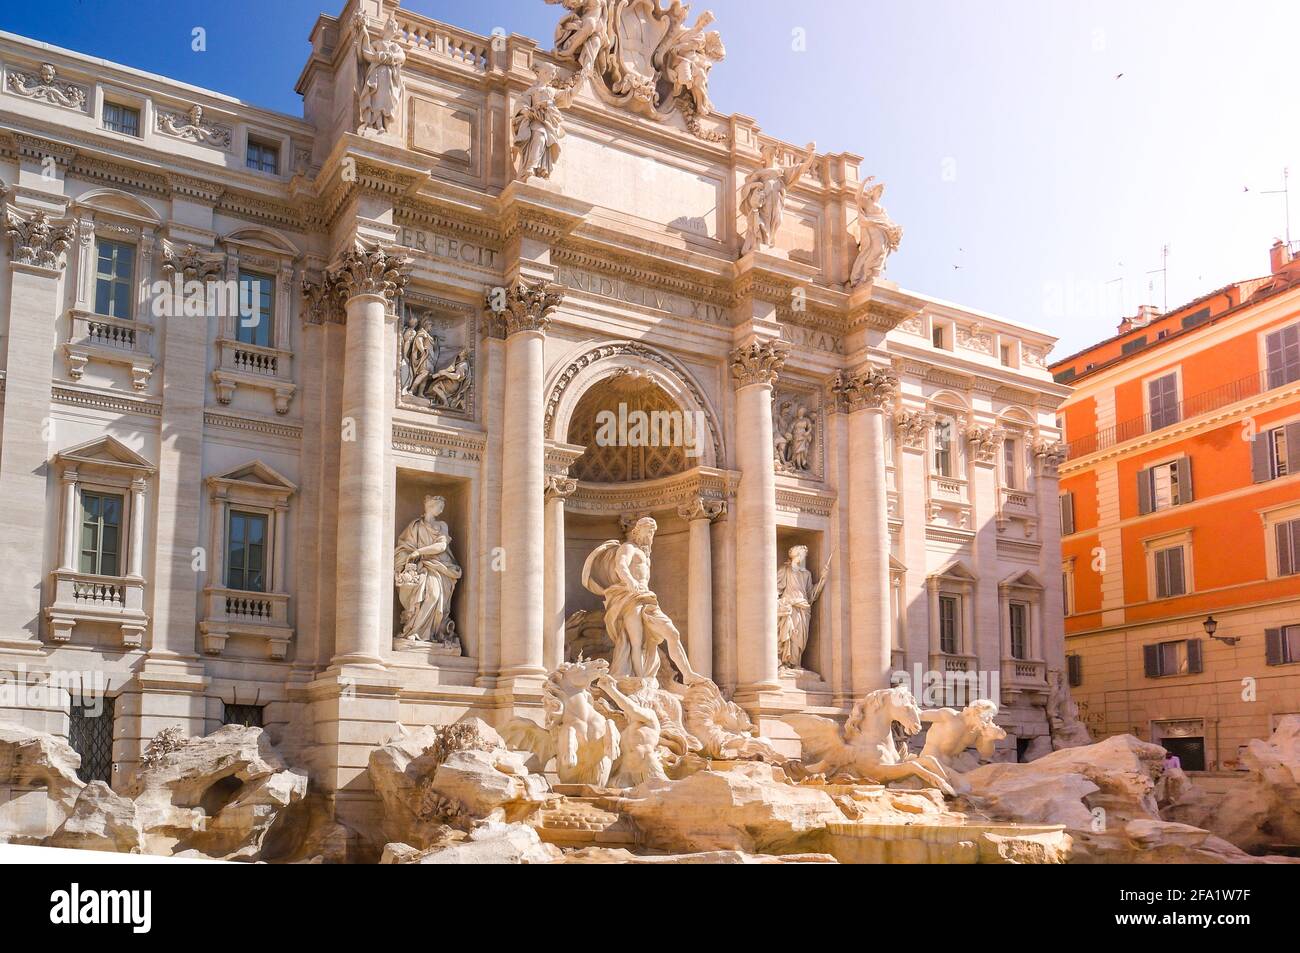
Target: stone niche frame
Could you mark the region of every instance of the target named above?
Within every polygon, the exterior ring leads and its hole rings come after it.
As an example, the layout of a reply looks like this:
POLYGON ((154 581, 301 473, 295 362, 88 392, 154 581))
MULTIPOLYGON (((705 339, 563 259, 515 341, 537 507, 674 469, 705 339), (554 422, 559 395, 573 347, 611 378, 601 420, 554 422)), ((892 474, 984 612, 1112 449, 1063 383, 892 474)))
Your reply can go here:
POLYGON ((477 599, 479 562, 474 542, 479 531, 477 511, 478 503, 477 481, 471 475, 420 468, 399 462, 393 476, 392 499, 393 520, 388 539, 388 560, 384 568, 389 578, 391 597, 390 639, 385 648, 391 650, 394 663, 427 666, 464 673, 466 685, 472 685, 477 672, 482 639, 478 624, 477 599), (450 551, 463 572, 453 594, 451 612, 461 644, 461 654, 450 654, 436 645, 412 647, 398 642, 402 609, 394 581, 393 555, 398 537, 411 522, 421 516, 425 495, 439 495, 447 499, 442 519, 447 523, 451 537, 450 551))
POLYGON ((547 401, 544 433, 547 439, 564 441, 567 437, 573 412, 588 389, 621 369, 643 372, 669 395, 684 412, 702 411, 710 433, 697 466, 714 469, 723 467, 727 459, 723 434, 716 411, 693 375, 678 360, 655 348, 640 342, 624 340, 599 343, 589 341, 575 346, 550 375, 546 389, 547 401))
POLYGON ((295 485, 266 464, 257 460, 207 479, 210 528, 207 584, 203 591, 204 609, 199 628, 203 653, 213 656, 224 654, 228 640, 233 637, 262 642, 270 660, 284 661, 295 633, 291 623, 292 598, 287 585, 287 557, 291 542, 288 523, 290 497, 298 491, 295 485), (267 534, 265 572, 269 580, 264 592, 229 589, 226 584, 227 536, 231 509, 267 516, 267 534))
MULTIPOLYGON (((825 451, 826 433, 824 399, 824 388, 814 383, 792 380, 787 382, 783 377, 773 390, 772 406, 774 434, 783 403, 789 402, 793 403, 792 412, 800 405, 807 407, 812 418, 814 429, 814 441, 809 469, 805 471, 794 469, 776 469, 777 475, 797 480, 811 480, 825 482, 825 451)), ((775 444, 773 450, 775 463, 775 444)))
MULTIPOLYGON (((397 409, 437 418, 444 417, 454 421, 478 421, 478 385, 481 373, 479 343, 482 331, 479 309, 466 303, 453 301, 436 295, 408 288, 401 297, 395 324, 394 359, 394 389, 397 409), (427 320, 450 327, 460 323, 460 346, 468 350, 471 378, 465 411, 434 407, 425 399, 412 397, 403 393, 401 383, 400 343, 408 308, 424 313, 422 321, 427 320)), ((445 360, 447 353, 445 349, 440 360, 445 360)))

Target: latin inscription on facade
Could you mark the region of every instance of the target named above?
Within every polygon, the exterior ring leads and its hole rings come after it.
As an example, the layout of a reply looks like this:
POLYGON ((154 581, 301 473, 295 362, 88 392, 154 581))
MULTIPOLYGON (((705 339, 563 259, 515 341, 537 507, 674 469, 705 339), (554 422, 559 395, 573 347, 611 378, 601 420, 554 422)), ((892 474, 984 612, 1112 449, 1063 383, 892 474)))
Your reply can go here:
POLYGON ((401 244, 418 252, 425 253, 435 258, 451 261, 486 269, 495 269, 497 265, 497 252, 492 249, 433 232, 403 227, 400 236, 401 244))
POLYGON ((652 288, 567 265, 561 265, 557 272, 557 279, 561 285, 571 289, 677 316, 715 324, 727 322, 727 310, 722 306, 691 299, 659 289, 652 288))

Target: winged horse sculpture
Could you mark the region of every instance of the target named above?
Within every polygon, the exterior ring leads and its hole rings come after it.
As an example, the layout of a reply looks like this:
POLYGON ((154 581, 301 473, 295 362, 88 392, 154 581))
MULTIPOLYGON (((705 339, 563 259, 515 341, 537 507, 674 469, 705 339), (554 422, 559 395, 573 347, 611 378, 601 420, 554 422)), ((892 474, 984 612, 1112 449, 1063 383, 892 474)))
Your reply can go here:
POLYGON ((823 774, 830 778, 841 775, 876 783, 884 783, 912 776, 950 796, 955 795, 943 765, 934 757, 925 755, 904 761, 893 739, 892 724, 897 721, 907 734, 915 734, 922 726, 920 709, 910 691, 902 686, 871 692, 855 704, 842 730, 836 722, 827 718, 804 713, 786 715, 783 719, 794 728, 802 743, 805 767, 811 774, 823 774))

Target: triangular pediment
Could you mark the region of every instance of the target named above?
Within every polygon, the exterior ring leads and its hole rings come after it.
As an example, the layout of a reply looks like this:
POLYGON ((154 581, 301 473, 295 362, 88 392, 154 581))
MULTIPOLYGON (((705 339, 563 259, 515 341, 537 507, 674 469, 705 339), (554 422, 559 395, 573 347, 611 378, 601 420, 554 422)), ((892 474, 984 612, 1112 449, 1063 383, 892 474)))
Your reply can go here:
POLYGON ((111 435, 105 435, 59 452, 55 458, 61 463, 87 465, 87 464, 142 469, 153 472, 154 466, 139 454, 111 435))
POLYGON ((967 582, 975 582, 977 577, 961 562, 954 562, 940 571, 933 574, 933 578, 956 580, 967 582))
POLYGON ((1044 588, 1042 582, 1032 573, 1028 571, 1024 571, 1015 574, 1000 582, 1001 587, 1008 588, 1035 589, 1040 590, 1044 588))
POLYGON ((271 489, 293 492, 297 489, 296 485, 269 466, 257 460, 243 465, 225 473, 214 476, 213 480, 259 486, 271 489))

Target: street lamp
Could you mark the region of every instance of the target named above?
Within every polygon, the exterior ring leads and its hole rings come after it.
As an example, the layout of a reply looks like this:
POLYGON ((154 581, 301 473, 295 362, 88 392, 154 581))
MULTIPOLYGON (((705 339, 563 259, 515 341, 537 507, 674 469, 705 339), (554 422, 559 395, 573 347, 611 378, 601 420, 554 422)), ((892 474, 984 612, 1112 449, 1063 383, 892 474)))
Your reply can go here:
POLYGON ((1206 634, 1210 639, 1222 642, 1227 645, 1234 646, 1240 641, 1240 637, 1220 637, 1215 634, 1219 623, 1210 614, 1203 623, 1203 627, 1206 634))

